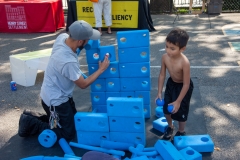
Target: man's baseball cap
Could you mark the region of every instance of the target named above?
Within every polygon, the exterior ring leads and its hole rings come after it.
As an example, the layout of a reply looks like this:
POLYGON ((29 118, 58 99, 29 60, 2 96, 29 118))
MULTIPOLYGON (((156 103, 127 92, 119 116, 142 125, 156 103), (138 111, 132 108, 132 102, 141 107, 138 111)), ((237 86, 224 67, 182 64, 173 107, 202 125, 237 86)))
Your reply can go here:
POLYGON ((80 21, 76 21, 69 26, 69 32, 71 36, 74 40, 86 40, 90 39, 92 40, 96 40, 100 39, 100 32, 97 30, 92 28, 92 26, 90 24, 83 20, 78 20, 80 21))

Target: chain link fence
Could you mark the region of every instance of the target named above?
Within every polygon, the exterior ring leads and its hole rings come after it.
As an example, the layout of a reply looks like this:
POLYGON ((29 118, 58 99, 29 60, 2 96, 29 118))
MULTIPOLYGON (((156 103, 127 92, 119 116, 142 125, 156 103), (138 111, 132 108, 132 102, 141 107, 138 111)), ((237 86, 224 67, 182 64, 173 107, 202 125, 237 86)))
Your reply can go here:
MULTIPOLYGON (((150 11, 152 14, 163 13, 172 13, 173 9, 173 7, 182 8, 188 9, 189 8, 190 0, 150 0, 150 11)), ((223 3, 222 12, 240 12, 240 0, 221 0, 225 3, 223 3)), ((202 0, 193 0, 192 8, 201 8, 202 6, 202 0)), ((204 1, 207 2, 207 0, 204 1)))

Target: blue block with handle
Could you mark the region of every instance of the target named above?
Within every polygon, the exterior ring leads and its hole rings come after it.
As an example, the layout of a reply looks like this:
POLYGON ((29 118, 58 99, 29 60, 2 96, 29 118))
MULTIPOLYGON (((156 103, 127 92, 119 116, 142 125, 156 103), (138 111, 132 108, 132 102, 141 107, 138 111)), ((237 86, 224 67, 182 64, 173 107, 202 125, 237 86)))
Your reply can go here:
POLYGON ((160 140, 158 140, 155 144, 154 146, 157 151, 161 156, 164 160, 185 160, 185 159, 181 154, 170 141, 160 140))
MULTIPOLYGON (((109 132, 101 132, 91 131, 93 132, 89 131, 77 131, 77 140, 79 144, 82 144, 94 146, 100 146, 102 140, 110 140, 110 137, 109 132)), ((70 141, 69 145, 71 143, 70 141)))
POLYGON ((122 63, 132 63, 149 62, 150 60, 150 51, 149 47, 139 47, 135 48, 119 48, 118 51, 118 57, 120 65, 122 63))
POLYGON ((119 92, 120 90, 120 79, 118 78, 106 78, 106 86, 105 87, 107 92, 119 92))
POLYGON ((148 62, 143 62, 141 63, 125 63, 119 64, 119 73, 121 78, 126 77, 150 77, 150 63, 148 62))
POLYGON ((101 46, 99 47, 100 53, 100 61, 103 61, 107 53, 109 61, 112 62, 116 61, 116 59, 115 46, 111 45, 107 46, 101 46))
POLYGON ((141 77, 137 78, 121 78, 120 81, 121 87, 121 91, 125 91, 123 92, 130 91, 150 91, 151 89, 151 82, 150 77, 141 77))
POLYGON ((107 112, 108 116, 112 116, 129 117, 138 117, 143 118, 144 116, 144 111, 143 100, 140 98, 135 98, 117 97, 109 97, 107 100, 107 112))
POLYGON ((128 132, 109 132, 110 138, 111 141, 115 141, 129 143, 133 143, 134 145, 141 144, 145 146, 146 144, 146 133, 144 132, 140 133, 142 132, 135 132, 137 133, 130 132, 132 133, 128 132))
POLYGON ((179 151, 183 156, 186 160, 202 160, 202 154, 201 154, 192 148, 191 147, 187 147, 179 151))
POLYGON ((135 97, 138 98, 143 98, 143 101, 144 105, 149 105, 150 103, 150 91, 135 91, 135 97))
POLYGON ((97 48, 93 48, 95 49, 86 50, 86 55, 87 63, 90 64, 98 64, 100 60, 100 50, 97 48))
POLYGON ((117 40, 118 48, 126 48, 143 47, 149 47, 150 45, 150 43, 149 30, 134 30, 132 31, 121 31, 117 32, 117 40))
MULTIPOLYGON (((98 78, 119 78, 119 62, 117 61, 113 62, 110 62, 110 63, 108 67, 98 78)), ((88 67, 89 75, 90 75, 97 71, 99 67, 99 65, 97 64, 89 64, 88 67)))
POLYGON ((88 131, 105 132, 109 132, 109 125, 107 113, 102 113, 84 112, 77 112, 74 116, 75 126, 76 130, 84 131, 88 131))
POLYGON ((179 136, 175 136, 174 139, 174 146, 179 150, 184 149, 182 148, 190 147, 199 152, 213 152, 214 150, 214 144, 211 138, 208 134, 204 134, 206 135, 197 135, 179 136))
POLYGON ((91 92, 91 99, 92 105, 106 105, 106 94, 105 93, 107 92, 91 92))
POLYGON ((99 78, 95 80, 91 85, 91 91, 94 92, 105 92, 106 90, 106 79, 102 78, 99 78))
POLYGON ((145 130, 145 119, 141 117, 114 117, 110 116, 109 119, 109 126, 110 132, 144 132, 145 130))

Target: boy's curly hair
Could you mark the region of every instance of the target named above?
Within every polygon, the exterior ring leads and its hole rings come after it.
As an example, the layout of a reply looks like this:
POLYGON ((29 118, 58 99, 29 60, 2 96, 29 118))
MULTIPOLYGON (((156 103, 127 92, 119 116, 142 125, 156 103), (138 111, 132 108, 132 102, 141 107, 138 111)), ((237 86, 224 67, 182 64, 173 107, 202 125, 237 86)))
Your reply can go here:
POLYGON ((168 35, 167 34, 166 41, 178 46, 179 46, 180 49, 186 46, 189 39, 189 36, 186 31, 183 30, 179 28, 177 28, 173 29, 168 35))

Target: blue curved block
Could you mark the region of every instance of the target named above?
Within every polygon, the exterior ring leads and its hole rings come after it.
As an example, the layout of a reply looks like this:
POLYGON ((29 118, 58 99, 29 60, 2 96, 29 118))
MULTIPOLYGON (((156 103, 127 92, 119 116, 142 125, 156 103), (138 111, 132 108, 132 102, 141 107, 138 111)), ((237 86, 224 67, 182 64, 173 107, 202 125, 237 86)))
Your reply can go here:
POLYGON ((180 150, 187 147, 190 147, 199 152, 213 152, 214 150, 214 144, 212 140, 208 134, 204 134, 206 135, 200 135, 182 136, 175 136, 174 139, 174 144, 178 150, 180 150))
POLYGON ((201 154, 192 148, 191 147, 187 147, 179 151, 183 156, 186 160, 202 160, 202 154, 201 154))
POLYGON ((74 152, 72 150, 67 142, 64 138, 62 138, 59 140, 59 144, 64 152, 66 154, 75 156, 74 152))
POLYGON ((108 58, 110 62, 112 62, 116 61, 116 59, 115 46, 111 45, 107 46, 101 46, 99 47, 100 53, 100 61, 103 61, 105 57, 105 56, 108 52, 109 55, 108 58))
POLYGON ((150 45, 150 43, 149 30, 134 30, 132 31, 121 31, 117 32, 117 38, 118 48, 126 48, 143 47, 149 47, 150 45))
POLYGON ((105 92, 106 90, 106 79, 100 78, 96 79, 91 85, 91 91, 94 92, 105 92))
POLYGON ((120 48, 118 49, 118 53, 119 63, 132 63, 149 62, 150 60, 150 51, 149 47, 140 47, 136 48, 120 48))
POLYGON ((124 77, 150 77, 150 62, 144 62, 140 63, 125 63, 119 64, 119 73, 121 78, 124 77))
POLYGON ((157 151, 161 156, 164 160, 185 160, 185 159, 175 147, 170 141, 158 140, 155 144, 154 146, 157 151))
POLYGON ((96 48, 94 49, 86 50, 86 56, 88 65, 89 64, 98 64, 100 60, 100 52, 98 48, 96 48))
POLYGON ((49 148, 53 146, 57 140, 57 137, 55 133, 53 133, 55 132, 49 129, 45 129, 38 137, 38 140, 40 144, 44 147, 49 148))

